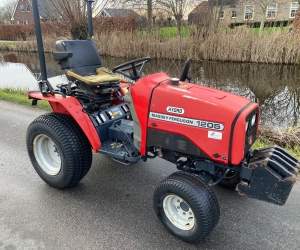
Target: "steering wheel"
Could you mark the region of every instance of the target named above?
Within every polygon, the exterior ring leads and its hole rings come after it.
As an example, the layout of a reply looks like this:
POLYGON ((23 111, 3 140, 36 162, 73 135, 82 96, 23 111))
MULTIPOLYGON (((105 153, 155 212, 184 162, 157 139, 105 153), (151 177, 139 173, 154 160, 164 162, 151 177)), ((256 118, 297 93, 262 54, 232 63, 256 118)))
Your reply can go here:
POLYGON ((188 75, 189 70, 190 66, 190 58, 188 58, 185 63, 184 66, 180 79, 180 81, 185 81, 186 79, 191 80, 191 76, 188 75))
POLYGON ((114 74, 116 72, 132 80, 136 81, 141 77, 146 64, 147 63, 152 59, 149 57, 145 57, 141 58, 138 58, 124 63, 117 66, 112 70, 114 74), (127 73, 124 72, 129 70, 133 70, 131 72, 127 73), (139 71, 138 69, 137 71, 137 67, 140 67, 139 71))

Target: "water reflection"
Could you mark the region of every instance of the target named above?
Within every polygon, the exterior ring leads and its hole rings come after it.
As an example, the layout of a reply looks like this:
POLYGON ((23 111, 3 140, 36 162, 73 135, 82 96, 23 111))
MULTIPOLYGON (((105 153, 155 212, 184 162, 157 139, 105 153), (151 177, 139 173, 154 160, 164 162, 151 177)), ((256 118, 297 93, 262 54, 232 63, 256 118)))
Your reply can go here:
MULTIPOLYGON (((224 90, 244 96, 260 104, 262 114, 261 121, 264 124, 271 124, 277 126, 287 126, 298 122, 299 118, 300 88, 299 82, 300 78, 299 66, 287 65, 273 65, 251 64, 229 63, 203 62, 192 62, 190 73, 193 77, 193 82, 210 87, 224 90)), ((33 89, 37 89, 36 78, 40 74, 39 62, 37 54, 19 53, 7 53, 0 56, 0 73, 1 77, 0 88, 7 87, 19 87, 33 89)), ((180 61, 164 60, 152 60, 146 67, 145 74, 163 71, 168 73, 171 77, 180 77, 184 62, 180 61)), ((60 75, 64 73, 53 59, 52 54, 46 54, 47 73, 51 84, 55 86, 59 83, 67 81, 65 77, 60 75)), ((113 68, 117 65, 124 63, 127 59, 108 57, 102 57, 103 64, 109 68, 113 68)))

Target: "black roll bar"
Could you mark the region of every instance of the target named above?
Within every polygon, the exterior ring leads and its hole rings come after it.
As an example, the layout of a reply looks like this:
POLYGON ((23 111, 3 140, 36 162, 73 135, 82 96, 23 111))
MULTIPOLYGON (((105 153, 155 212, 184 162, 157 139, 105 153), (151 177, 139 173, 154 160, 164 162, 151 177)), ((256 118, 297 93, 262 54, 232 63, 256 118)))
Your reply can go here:
POLYGON ((85 1, 87 4, 88 20, 88 24, 89 36, 90 38, 94 38, 93 28, 93 24, 92 9, 92 3, 96 1, 94 0, 85 0, 85 1))
POLYGON ((47 78, 47 74, 45 60, 44 49, 42 35, 40 21, 40 17, 38 7, 37 0, 33 0, 32 3, 33 8, 33 12, 35 28, 37 42, 39 59, 40 63, 41 75, 41 79, 38 83, 40 90, 43 95, 47 95, 47 93, 49 93, 53 94, 53 88, 49 82, 47 78))
MULTIPOLYGON (((43 95, 47 95, 49 93, 54 94, 54 90, 47 78, 47 75, 45 59, 43 42, 41 29, 39 12, 37 0, 32 0, 33 13, 34 19, 35 28, 37 44, 38 48, 38 52, 40 64, 41 74, 41 80, 38 82, 40 90, 43 95)), ((92 9, 92 3, 96 1, 94 0, 85 0, 85 1, 87 5, 88 17, 88 21, 89 37, 93 39, 94 38, 93 34, 93 30, 92 9)))

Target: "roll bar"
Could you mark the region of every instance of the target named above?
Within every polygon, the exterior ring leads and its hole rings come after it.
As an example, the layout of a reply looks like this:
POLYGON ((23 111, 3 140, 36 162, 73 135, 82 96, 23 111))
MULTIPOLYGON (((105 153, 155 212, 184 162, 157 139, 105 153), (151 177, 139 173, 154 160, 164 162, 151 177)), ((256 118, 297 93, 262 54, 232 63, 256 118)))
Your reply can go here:
MULTIPOLYGON (((32 0, 33 13, 34 19, 35 28, 37 44, 38 48, 38 52, 40 64, 41 74, 41 79, 38 83, 40 90, 43 95, 44 96, 48 94, 49 93, 53 95, 54 93, 53 87, 52 87, 47 78, 47 74, 45 60, 44 49, 42 35, 40 21, 39 9, 38 8, 37 0, 32 0)), ((96 1, 94 0, 85 0, 85 1, 87 5, 88 16, 88 20, 89 38, 92 39, 94 38, 93 34, 93 30, 92 9, 92 3, 96 1)))

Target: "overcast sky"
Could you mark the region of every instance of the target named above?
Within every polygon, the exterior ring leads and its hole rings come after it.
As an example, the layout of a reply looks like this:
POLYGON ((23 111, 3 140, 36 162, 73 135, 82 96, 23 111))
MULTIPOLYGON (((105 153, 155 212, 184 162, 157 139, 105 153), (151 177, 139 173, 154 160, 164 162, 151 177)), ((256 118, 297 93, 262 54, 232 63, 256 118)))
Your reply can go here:
POLYGON ((12 2, 14 1, 12 0, 0 0, 0 6, 4 5, 6 3, 11 1, 12 2))

